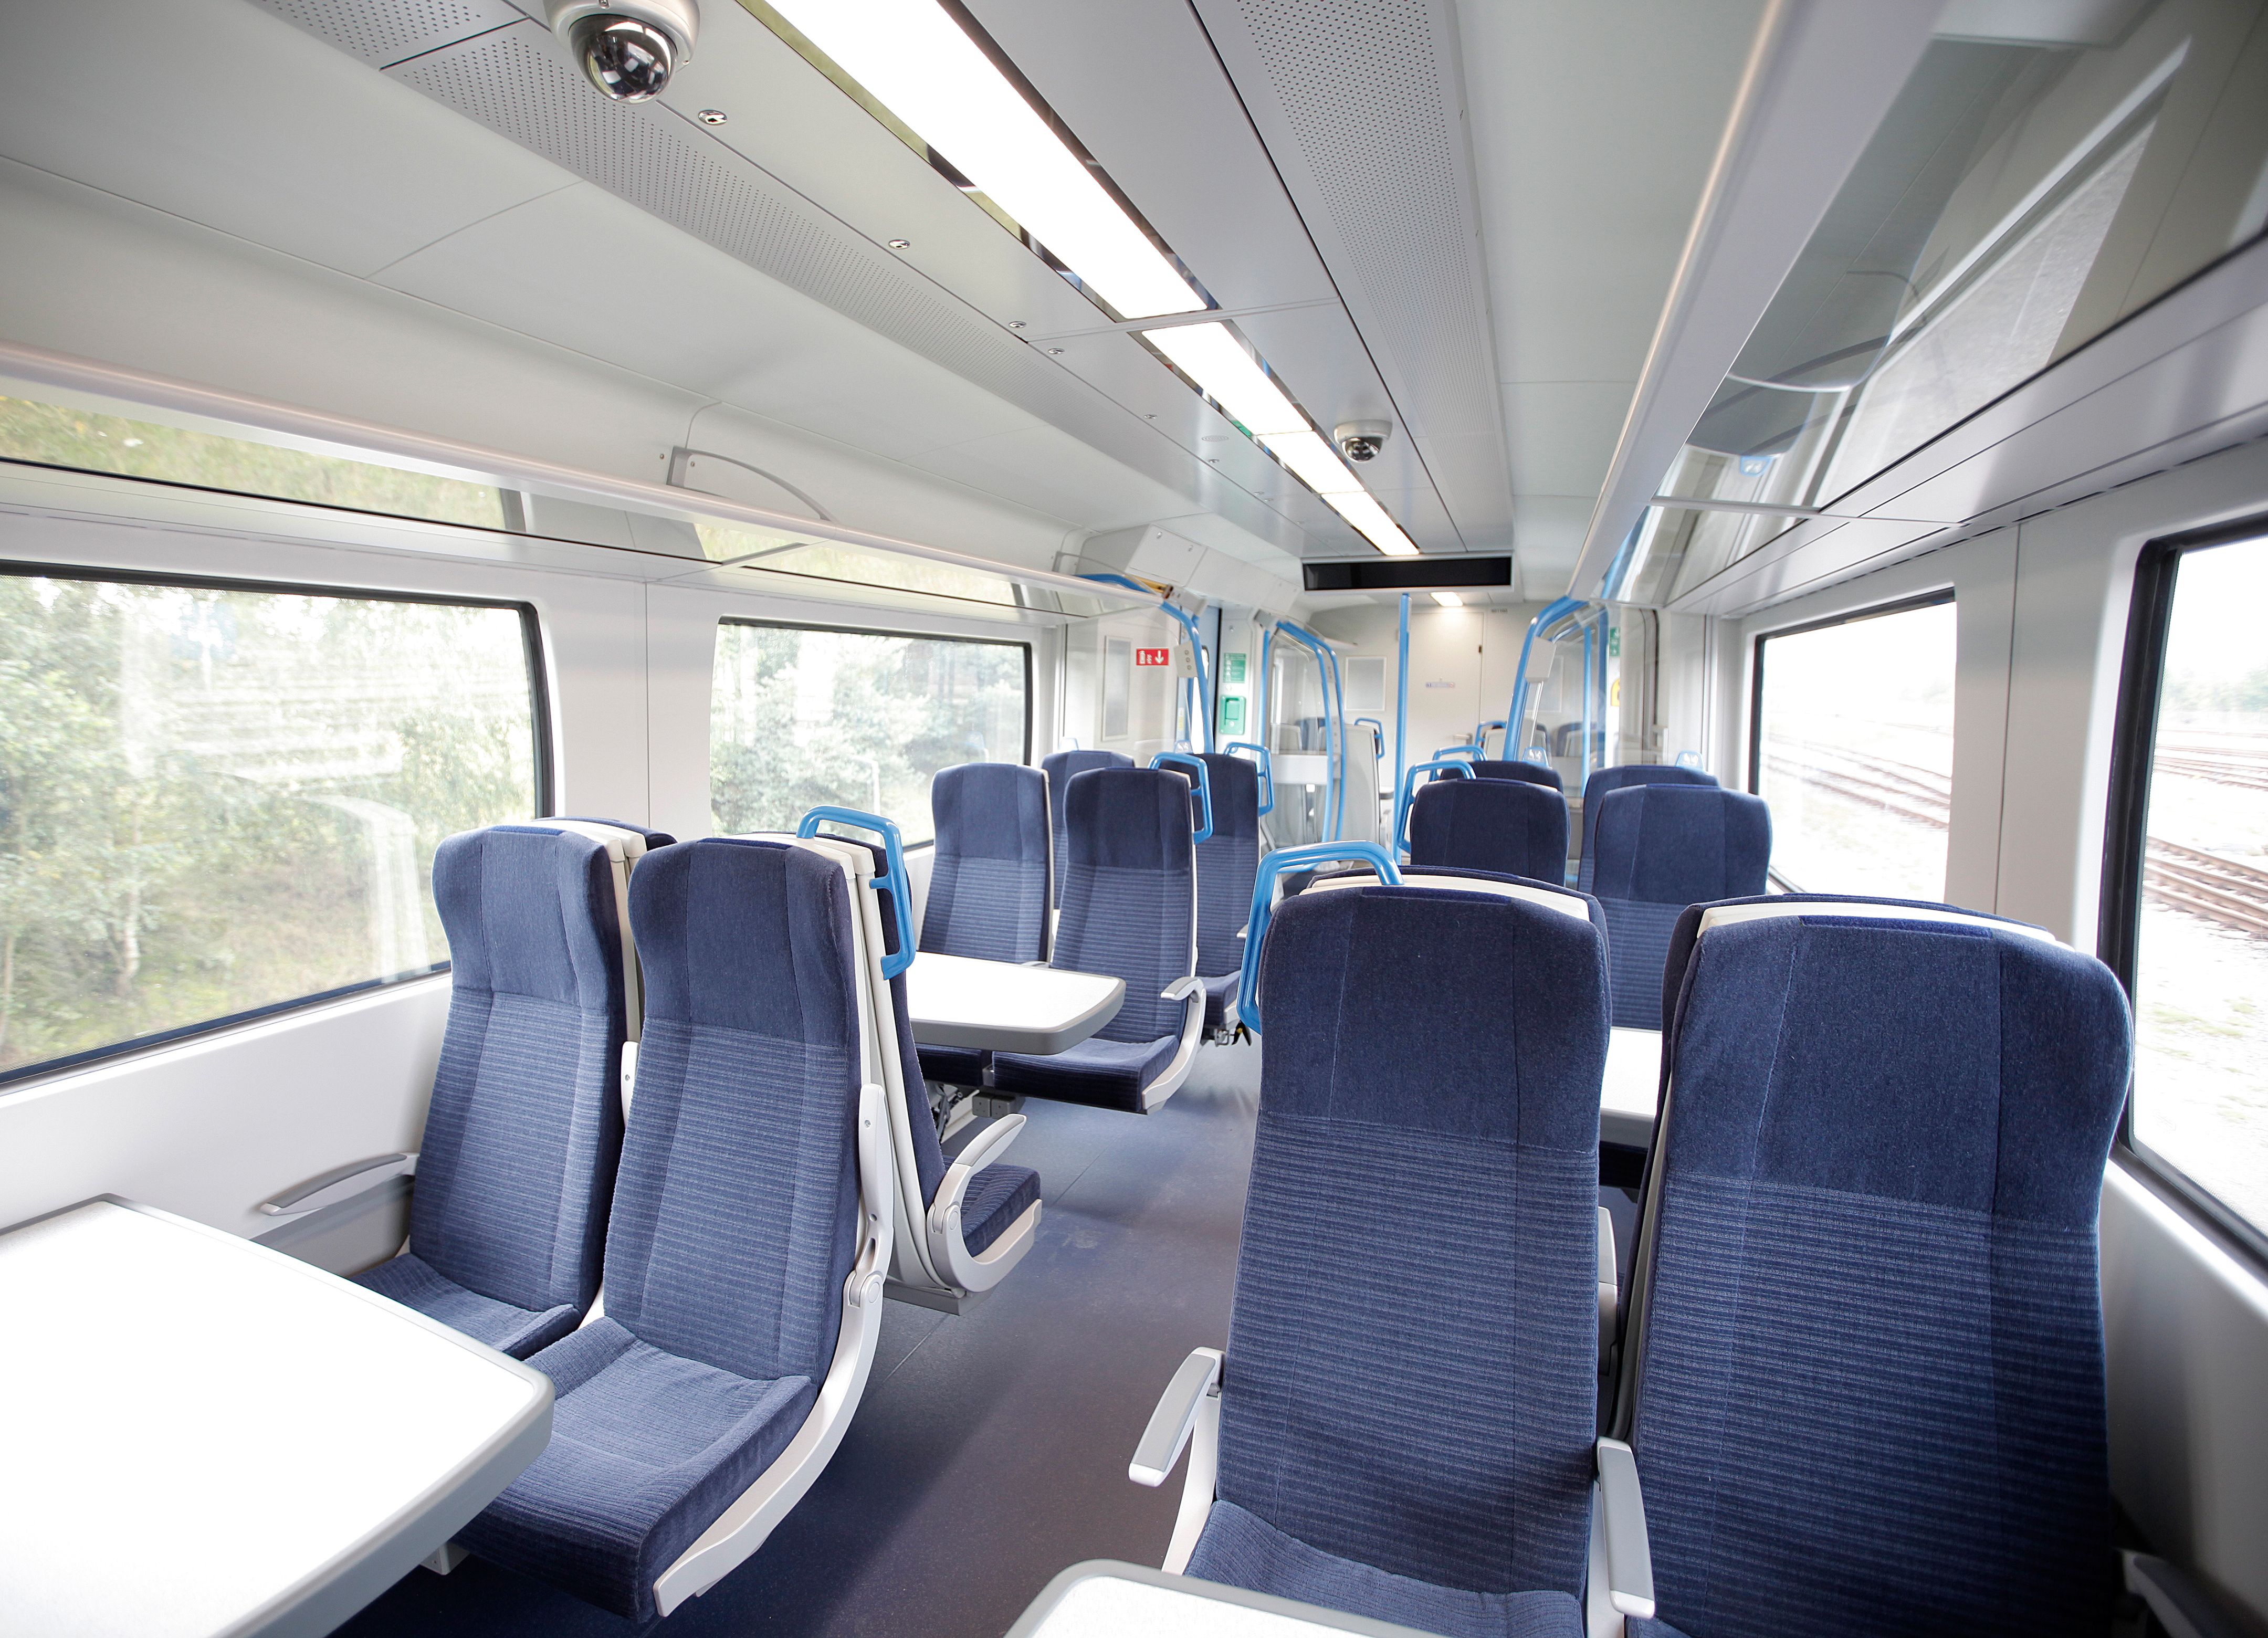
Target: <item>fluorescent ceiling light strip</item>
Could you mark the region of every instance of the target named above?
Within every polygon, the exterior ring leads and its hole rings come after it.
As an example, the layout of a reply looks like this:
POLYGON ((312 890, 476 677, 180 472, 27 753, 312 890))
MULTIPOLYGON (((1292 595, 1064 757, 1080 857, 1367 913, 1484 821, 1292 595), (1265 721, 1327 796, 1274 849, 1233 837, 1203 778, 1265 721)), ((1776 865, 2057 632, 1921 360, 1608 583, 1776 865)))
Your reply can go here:
POLYGON ((1419 550, 1373 498, 1359 489, 1354 492, 1325 494, 1322 499, 1383 554, 1398 557, 1419 555, 1419 550))
POLYGON ((979 47, 933 0, 771 0, 780 14, 1026 229, 1123 316, 1138 318, 1202 310, 1205 302, 979 47))
POLYGON ((1303 430, 1290 434, 1262 436, 1258 440, 1286 467, 1317 492, 1325 496, 1361 491, 1361 484, 1326 440, 1312 431, 1303 430))
POLYGON ((1461 609, 1464 606, 1462 598, 1455 592, 1436 590, 1431 594, 1432 600, 1440 606, 1445 609, 1461 609))
POLYGON ((1223 323, 1208 323, 1145 331, 1141 334, 1256 438, 1270 439, 1310 432, 1308 421, 1223 323))

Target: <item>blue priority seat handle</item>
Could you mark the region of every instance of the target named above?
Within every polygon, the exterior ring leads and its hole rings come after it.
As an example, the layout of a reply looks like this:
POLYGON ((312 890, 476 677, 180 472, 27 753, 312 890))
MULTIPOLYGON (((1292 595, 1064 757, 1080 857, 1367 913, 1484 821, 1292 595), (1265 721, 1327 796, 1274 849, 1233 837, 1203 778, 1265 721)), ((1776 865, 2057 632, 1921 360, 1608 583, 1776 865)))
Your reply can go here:
POLYGON ((1261 816, 1269 814, 1274 807, 1272 771, 1270 753, 1264 746, 1253 742, 1230 742, 1223 749, 1232 755, 1240 750, 1249 750, 1255 754, 1256 770, 1262 781, 1263 788, 1257 812, 1261 816))
POLYGON ((1202 844, 1211 839, 1213 833, 1213 810, 1210 790, 1209 768, 1201 757, 1186 751, 1167 751, 1155 754, 1148 765, 1153 771, 1171 765, 1176 768, 1184 766, 1194 770, 1192 782, 1200 804, 1200 818, 1197 830, 1193 837, 1194 843, 1202 844))
POLYGON ((1413 765, 1405 771, 1401 788, 1397 793, 1395 821, 1393 845, 1397 854, 1407 850, 1406 833, 1410 812, 1414 806, 1415 788, 1418 775, 1431 771, 1437 777, 1476 777, 1470 761, 1460 756, 1443 755, 1428 761, 1413 765))
POLYGON ((1278 879, 1283 873, 1329 862, 1352 862, 1368 865, 1387 886, 1402 886, 1400 871, 1385 850, 1371 841, 1321 842, 1277 851, 1260 861, 1249 914, 1238 994, 1238 1015, 1242 1023, 1256 1036, 1262 1031, 1257 997, 1257 985, 1261 956, 1272 912, 1272 900, 1278 879))
POLYGON ((873 832, 882 837, 886 854, 886 885, 891 894, 898 934, 898 951, 882 957, 881 970, 885 979, 895 978, 911 965, 916 953, 910 911, 910 893, 901 831, 894 823, 878 815, 838 806, 824 805, 811 808, 799 822, 795 835, 803 840, 817 836, 821 823, 830 822, 873 832))

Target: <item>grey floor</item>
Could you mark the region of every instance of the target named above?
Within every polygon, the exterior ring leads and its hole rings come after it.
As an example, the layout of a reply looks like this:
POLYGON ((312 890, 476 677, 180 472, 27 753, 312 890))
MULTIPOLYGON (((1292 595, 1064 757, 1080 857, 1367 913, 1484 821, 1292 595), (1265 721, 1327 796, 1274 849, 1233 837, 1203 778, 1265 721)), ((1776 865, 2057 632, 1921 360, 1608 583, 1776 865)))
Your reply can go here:
MULTIPOLYGON (((888 1303, 873 1377, 844 1442, 816 1485, 755 1557, 658 1627, 672 1638, 730 1634, 933 1634, 938 1638, 998 1638, 1055 1573, 1079 1561, 1103 1556, 1154 1564, 1164 1555, 1181 1476, 1155 1491, 1129 1482, 1125 1465, 1160 1391, 1191 1347, 1225 1342, 1259 1085, 1260 1047, 1203 1048, 1188 1084, 1158 1112, 1140 1118, 1034 1101, 1011 1159, 1040 1170, 1047 1202, 1038 1243, 1003 1286, 968 1314, 955 1317, 888 1303)), ((416 1570, 342 1631, 352 1634, 618 1634, 633 1626, 541 1584, 472 1561, 446 1578, 416 1570)))

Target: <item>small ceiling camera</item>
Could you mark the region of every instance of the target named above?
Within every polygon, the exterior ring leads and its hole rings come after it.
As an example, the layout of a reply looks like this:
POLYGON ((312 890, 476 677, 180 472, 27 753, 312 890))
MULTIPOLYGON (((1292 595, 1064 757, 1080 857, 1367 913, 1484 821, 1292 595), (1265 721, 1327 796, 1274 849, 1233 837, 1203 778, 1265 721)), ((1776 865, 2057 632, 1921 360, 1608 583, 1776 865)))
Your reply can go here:
POLYGON ((1366 462, 1375 458, 1392 430, 1391 423, 1381 421, 1362 421, 1340 424, 1334 428, 1333 440, 1345 459, 1354 462, 1366 462))
POLYGON ((679 65, 690 60, 699 24, 696 0, 549 0, 547 17, 551 30, 569 47, 592 84, 611 100, 625 102, 644 101, 660 93, 679 65))

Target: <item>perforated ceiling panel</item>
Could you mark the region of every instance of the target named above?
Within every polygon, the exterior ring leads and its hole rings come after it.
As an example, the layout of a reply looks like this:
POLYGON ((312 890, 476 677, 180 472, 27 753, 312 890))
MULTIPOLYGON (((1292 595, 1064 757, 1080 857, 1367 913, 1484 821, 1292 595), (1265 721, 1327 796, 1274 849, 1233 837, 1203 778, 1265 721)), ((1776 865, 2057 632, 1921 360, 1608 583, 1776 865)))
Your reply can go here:
POLYGON ((1385 375, 1469 547, 1509 536, 1510 497, 1476 222, 1464 151, 1452 13, 1425 0, 1199 0, 1198 6, 1385 375))
POLYGON ((472 34, 520 20, 523 14, 503 0, 395 0, 376 6, 364 0, 257 0, 258 4, 365 62, 386 67, 472 34))

